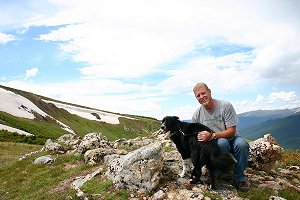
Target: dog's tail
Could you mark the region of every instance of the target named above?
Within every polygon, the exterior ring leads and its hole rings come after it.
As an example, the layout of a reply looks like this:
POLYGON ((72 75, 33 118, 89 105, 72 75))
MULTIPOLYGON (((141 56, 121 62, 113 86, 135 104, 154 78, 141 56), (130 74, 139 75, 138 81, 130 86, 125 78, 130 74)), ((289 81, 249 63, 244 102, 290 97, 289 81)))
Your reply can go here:
POLYGON ((210 157, 212 164, 219 170, 225 172, 227 172, 234 169, 235 164, 236 166, 237 161, 231 153, 218 153, 220 154, 215 154, 210 157))

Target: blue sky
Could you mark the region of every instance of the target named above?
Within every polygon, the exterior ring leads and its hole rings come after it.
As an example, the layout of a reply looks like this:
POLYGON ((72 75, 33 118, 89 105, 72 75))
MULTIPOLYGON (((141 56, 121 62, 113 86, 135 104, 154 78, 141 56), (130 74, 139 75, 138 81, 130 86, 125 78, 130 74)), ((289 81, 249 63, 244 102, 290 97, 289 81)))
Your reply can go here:
POLYGON ((238 113, 261 109, 280 109, 300 107, 300 12, 300 2, 296 0, 216 1, 188 0, 154 0, 150 1, 140 0, 39 0, 24 0, 10 1, 0 0, 0 84, 32 92, 60 100, 109 111, 155 117, 159 119, 166 115, 176 115, 183 119, 189 119, 199 105, 191 91, 196 82, 206 82, 211 89, 214 98, 230 100, 238 113))

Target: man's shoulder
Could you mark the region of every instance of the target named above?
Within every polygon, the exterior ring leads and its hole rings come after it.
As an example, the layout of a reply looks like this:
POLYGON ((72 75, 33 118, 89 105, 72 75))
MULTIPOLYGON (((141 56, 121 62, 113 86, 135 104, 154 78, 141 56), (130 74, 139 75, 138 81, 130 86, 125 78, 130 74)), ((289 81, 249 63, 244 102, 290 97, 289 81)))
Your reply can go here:
POLYGON ((226 100, 216 100, 218 104, 220 104, 222 106, 232 105, 231 102, 230 102, 226 100))
POLYGON ((220 99, 216 99, 216 101, 221 103, 224 104, 228 104, 229 103, 230 105, 230 101, 221 99, 220 101, 220 99))

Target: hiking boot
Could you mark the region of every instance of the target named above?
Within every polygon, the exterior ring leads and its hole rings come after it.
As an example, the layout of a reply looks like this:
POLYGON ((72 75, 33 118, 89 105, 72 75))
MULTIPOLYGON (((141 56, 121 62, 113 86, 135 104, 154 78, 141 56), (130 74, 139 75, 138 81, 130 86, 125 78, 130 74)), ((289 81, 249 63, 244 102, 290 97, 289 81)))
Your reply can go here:
POLYGON ((249 184, 245 181, 235 181, 235 186, 238 191, 245 192, 249 191, 249 184))

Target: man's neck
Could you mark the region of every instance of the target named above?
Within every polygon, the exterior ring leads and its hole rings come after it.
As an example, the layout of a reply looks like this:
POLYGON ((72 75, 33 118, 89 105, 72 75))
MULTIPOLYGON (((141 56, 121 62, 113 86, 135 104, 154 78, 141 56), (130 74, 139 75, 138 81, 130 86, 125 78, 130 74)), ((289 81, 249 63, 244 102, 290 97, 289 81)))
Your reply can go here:
POLYGON ((206 110, 210 112, 215 108, 216 104, 216 100, 215 99, 211 99, 213 100, 206 106, 205 107, 206 110))

